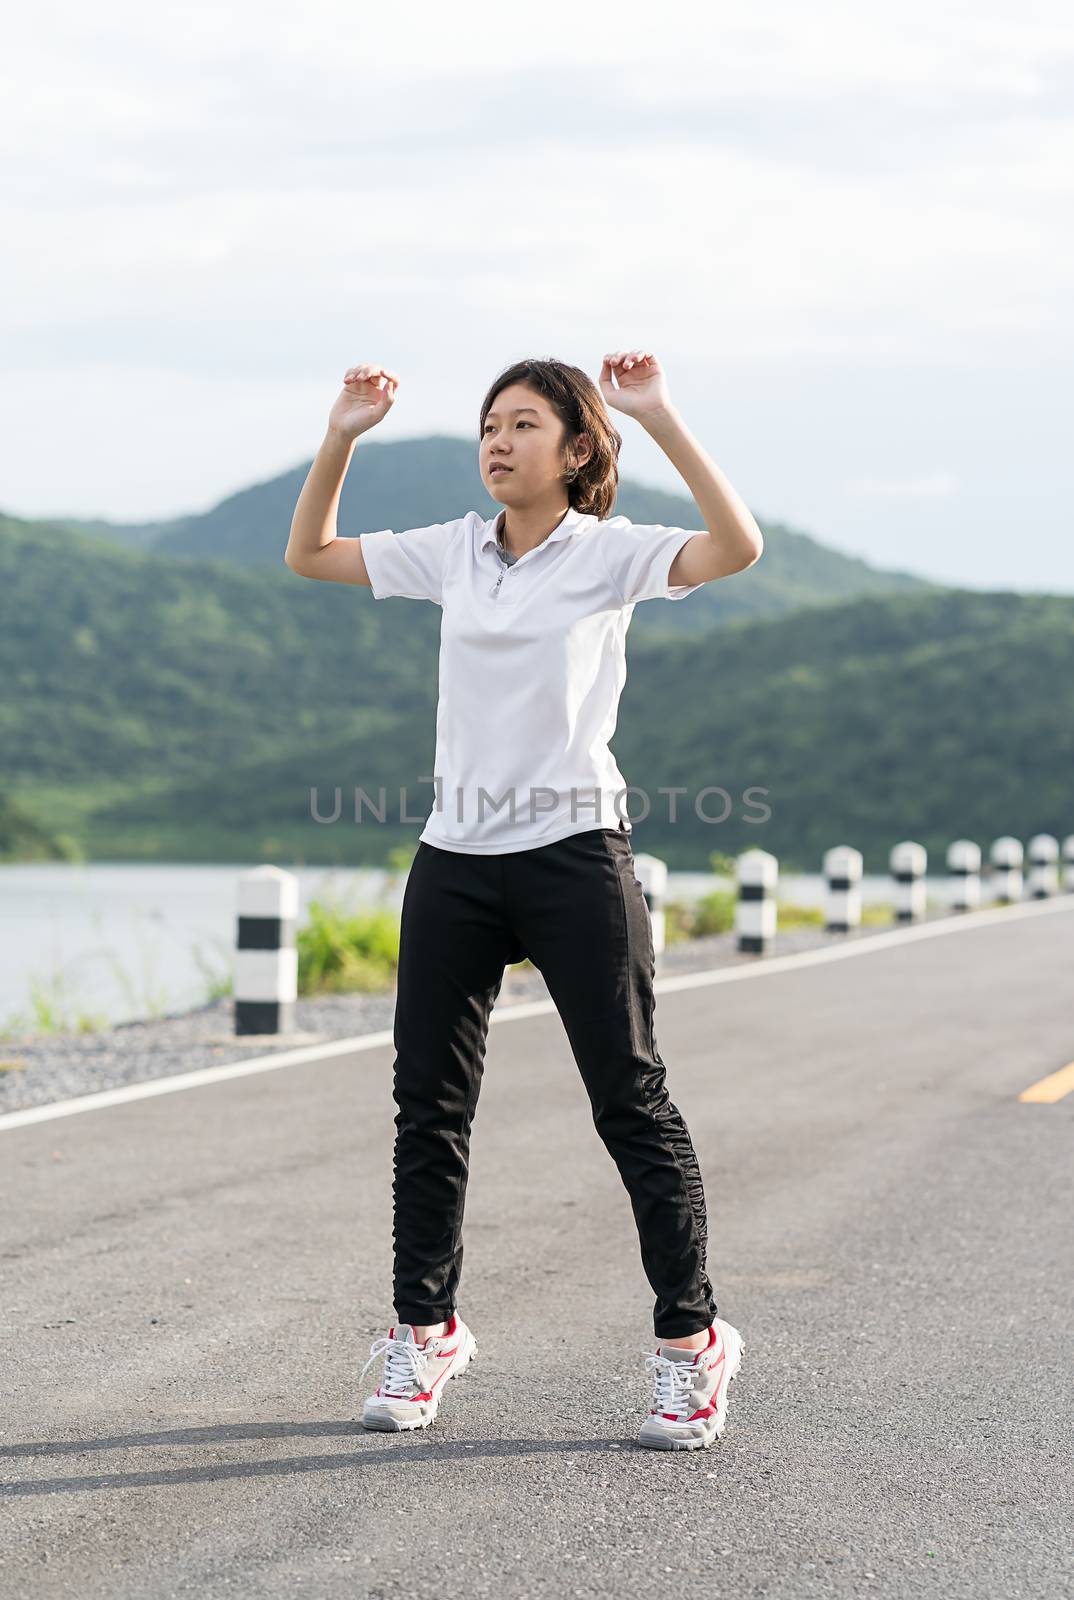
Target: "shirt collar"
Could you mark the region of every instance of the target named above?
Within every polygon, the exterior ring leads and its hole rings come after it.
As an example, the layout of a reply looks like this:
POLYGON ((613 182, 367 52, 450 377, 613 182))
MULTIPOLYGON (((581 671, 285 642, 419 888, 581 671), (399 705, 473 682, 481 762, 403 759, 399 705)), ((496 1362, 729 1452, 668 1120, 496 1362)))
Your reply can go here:
MULTIPOLYGON (((545 544, 568 537, 575 532, 579 525, 587 519, 587 515, 569 507, 567 512, 555 529, 536 548, 542 548, 545 544)), ((496 545, 497 541, 497 523, 502 512, 497 512, 495 516, 485 522, 481 546, 482 551, 496 545)))

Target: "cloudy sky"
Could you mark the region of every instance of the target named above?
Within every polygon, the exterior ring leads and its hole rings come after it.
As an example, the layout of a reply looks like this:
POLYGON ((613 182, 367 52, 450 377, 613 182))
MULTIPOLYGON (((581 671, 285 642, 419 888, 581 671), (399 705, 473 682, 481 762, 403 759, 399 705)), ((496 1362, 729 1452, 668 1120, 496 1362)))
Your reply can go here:
MULTIPOLYGON (((0 72, 0 147, 4 178, 0 510, 24 516, 73 515, 135 520, 196 511, 312 456, 346 365, 376 359, 401 374, 400 397, 376 439, 449 432, 476 441, 477 405, 494 373, 523 354, 557 355, 597 374, 605 350, 638 345, 657 351, 686 421, 761 520, 780 520, 871 561, 974 587, 1074 592, 1074 469, 1069 445, 1074 209, 1074 22, 1060 0, 884 5, 838 0, 695 6, 666 3, 370 6, 362 0, 151 8, 126 0, 45 0, 8 20, 0 72)), ((674 468, 634 422, 618 413, 625 474, 676 487, 674 468)))

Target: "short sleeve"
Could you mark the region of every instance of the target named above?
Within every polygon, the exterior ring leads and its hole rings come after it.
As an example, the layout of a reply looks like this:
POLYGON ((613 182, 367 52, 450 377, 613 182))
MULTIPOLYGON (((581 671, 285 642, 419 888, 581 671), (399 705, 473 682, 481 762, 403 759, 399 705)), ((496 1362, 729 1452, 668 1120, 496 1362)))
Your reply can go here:
POLYGON ((466 518, 396 532, 386 529, 362 533, 359 537, 372 592, 376 599, 395 597, 422 599, 441 604, 446 555, 455 534, 464 526, 466 518))
POLYGON ((646 599, 662 598, 676 600, 684 598, 703 585, 699 584, 669 587, 668 580, 671 567, 678 552, 690 539, 705 531, 658 525, 634 524, 624 517, 613 517, 600 524, 603 553, 607 570, 621 602, 627 604, 646 599))

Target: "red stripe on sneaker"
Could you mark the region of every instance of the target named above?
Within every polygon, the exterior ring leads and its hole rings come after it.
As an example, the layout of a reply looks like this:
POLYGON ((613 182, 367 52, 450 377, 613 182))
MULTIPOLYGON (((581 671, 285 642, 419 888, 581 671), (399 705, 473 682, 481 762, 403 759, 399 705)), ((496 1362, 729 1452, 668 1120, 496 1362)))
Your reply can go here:
POLYGON ((446 1367, 433 1382, 428 1389, 414 1398, 421 1400, 431 1400, 432 1396, 432 1392, 436 1387, 447 1375, 448 1370, 446 1367))
MULTIPOLYGON (((687 1420, 691 1421, 714 1414, 717 1408, 717 1398, 721 1381, 718 1377, 713 1400, 697 1411, 687 1420)), ((711 1366, 713 1371, 725 1361, 725 1354, 721 1354, 720 1358, 711 1366)))

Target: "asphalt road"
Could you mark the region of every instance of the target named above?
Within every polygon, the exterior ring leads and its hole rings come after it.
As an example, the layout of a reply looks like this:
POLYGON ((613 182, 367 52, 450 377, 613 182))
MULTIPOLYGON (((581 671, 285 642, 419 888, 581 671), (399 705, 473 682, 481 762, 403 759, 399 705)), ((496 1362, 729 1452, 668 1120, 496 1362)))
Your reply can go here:
POLYGON ((461 1308, 480 1344, 471 1371, 451 1385, 431 1430, 395 1436, 365 1432, 356 1420, 377 1368, 357 1382, 371 1342, 391 1320, 391 1046, 0 1131, 3 1394, 0 1416, 0 1594, 7 1597, 335 1596, 838 1596, 1058 1597, 1074 1595, 1074 1304, 1074 1094, 1050 1104, 1019 1101, 1020 1091, 1074 1059, 1074 907, 807 967, 658 995, 656 1038, 703 1164, 711 1222, 709 1267, 721 1314, 742 1330, 747 1347, 722 1444, 694 1454, 644 1451, 633 1440, 649 1401, 643 1354, 652 1347, 651 1305, 626 1192, 598 1136, 558 1016, 534 1016, 494 1025, 474 1128, 461 1308))

